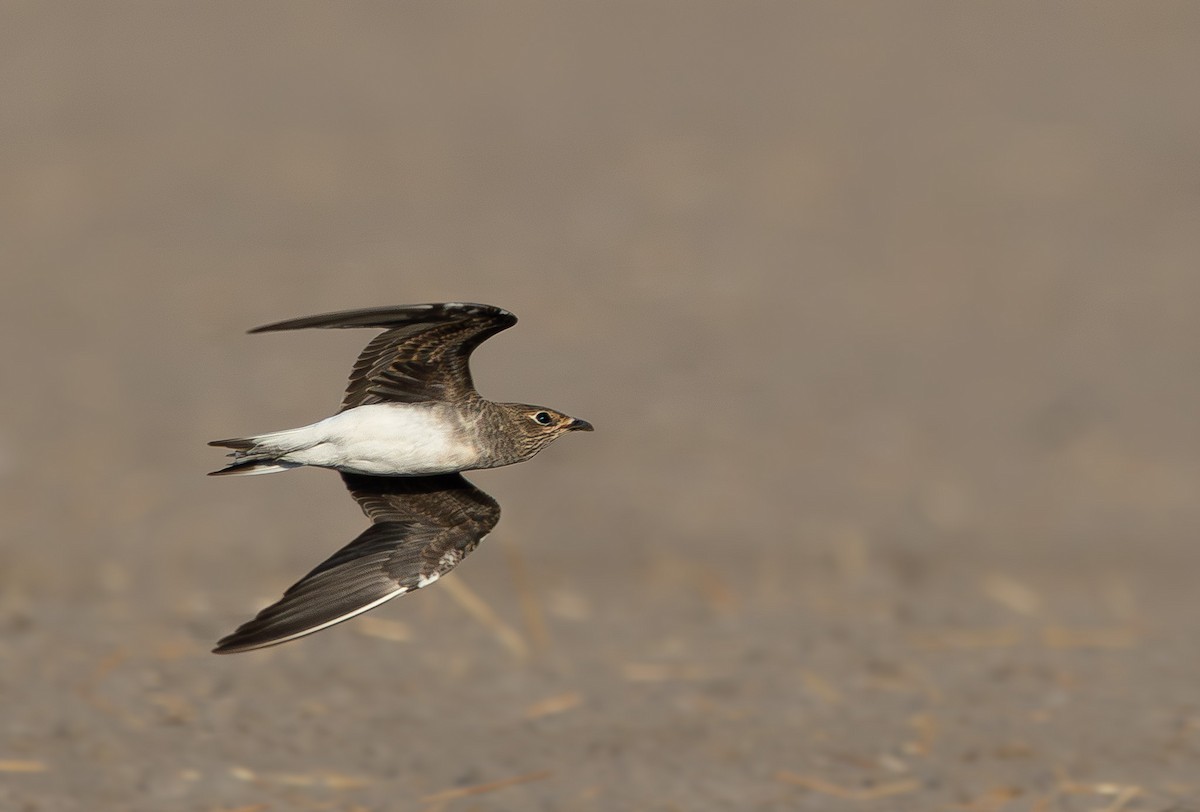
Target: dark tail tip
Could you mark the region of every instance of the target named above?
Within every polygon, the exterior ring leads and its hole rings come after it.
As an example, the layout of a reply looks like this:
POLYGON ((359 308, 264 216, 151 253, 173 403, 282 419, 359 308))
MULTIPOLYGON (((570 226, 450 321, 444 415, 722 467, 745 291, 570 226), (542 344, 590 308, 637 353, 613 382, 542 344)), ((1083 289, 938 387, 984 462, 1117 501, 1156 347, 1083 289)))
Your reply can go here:
POLYGON ((276 467, 278 464, 276 460, 260 458, 247 459, 234 462, 222 469, 208 473, 209 476, 223 476, 244 475, 253 473, 262 468, 269 467, 276 467))
POLYGON ((229 448, 241 450, 247 450, 253 447, 254 444, 252 440, 241 438, 230 438, 232 439, 215 440, 207 443, 208 446, 229 448))

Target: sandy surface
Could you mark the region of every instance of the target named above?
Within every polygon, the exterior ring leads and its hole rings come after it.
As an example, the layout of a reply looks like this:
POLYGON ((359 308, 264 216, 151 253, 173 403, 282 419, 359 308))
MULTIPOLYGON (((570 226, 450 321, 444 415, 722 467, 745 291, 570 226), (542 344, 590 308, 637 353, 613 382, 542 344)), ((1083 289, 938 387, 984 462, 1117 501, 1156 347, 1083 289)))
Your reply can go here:
POLYGON ((1200 809, 1200 435, 1200 161, 1200 6, 1193 4, 678 4, 8 4, 0 14, 0 356, 6 389, 0 413, 0 810, 230 811, 895 810, 1182 812, 1200 809), (367 332, 244 335, 254 324, 333 309, 452 299, 499 303, 523 320, 476 354, 477 383, 488 397, 546 403, 595 422, 595 434, 569 436, 528 464, 472 476, 505 507, 497 532, 446 582, 310 639, 252 655, 212 657, 210 645, 362 528, 362 519, 333 474, 317 470, 240 480, 204 478, 222 460, 207 439, 301 424, 328 415, 367 332))

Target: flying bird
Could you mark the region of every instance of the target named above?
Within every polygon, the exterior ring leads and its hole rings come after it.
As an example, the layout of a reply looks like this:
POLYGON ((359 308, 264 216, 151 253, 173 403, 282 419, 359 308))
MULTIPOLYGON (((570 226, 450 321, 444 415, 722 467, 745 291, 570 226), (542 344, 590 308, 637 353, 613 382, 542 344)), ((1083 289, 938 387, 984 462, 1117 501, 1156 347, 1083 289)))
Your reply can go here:
POLYGON ((465 303, 440 303, 344 311, 278 322, 253 329, 251 333, 311 328, 383 328, 355 362, 339 412, 309 426, 247 437, 213 441, 210 445, 231 449, 232 463, 210 475, 227 476, 268 474, 308 465, 336 470, 372 524, 355 539, 290 587, 281 599, 219 641, 214 653, 234 653, 276 645, 317 632, 363 613, 387 601, 436 582, 478 546, 499 520, 499 504, 460 475, 461 471, 496 467, 526 461, 567 431, 593 431, 591 423, 543 406, 486 401, 475 389, 469 370, 470 355, 483 341, 517 323, 514 314, 494 306, 465 303))

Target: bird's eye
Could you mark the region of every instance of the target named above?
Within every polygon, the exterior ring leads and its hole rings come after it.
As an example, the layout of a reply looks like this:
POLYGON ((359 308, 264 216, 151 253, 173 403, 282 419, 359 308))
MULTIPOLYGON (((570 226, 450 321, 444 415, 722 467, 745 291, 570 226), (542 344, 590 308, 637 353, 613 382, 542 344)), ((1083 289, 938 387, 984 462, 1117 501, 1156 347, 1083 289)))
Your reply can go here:
POLYGON ((552 419, 549 413, 544 411, 540 411, 534 417, 535 421, 542 425, 549 425, 552 423, 552 419))

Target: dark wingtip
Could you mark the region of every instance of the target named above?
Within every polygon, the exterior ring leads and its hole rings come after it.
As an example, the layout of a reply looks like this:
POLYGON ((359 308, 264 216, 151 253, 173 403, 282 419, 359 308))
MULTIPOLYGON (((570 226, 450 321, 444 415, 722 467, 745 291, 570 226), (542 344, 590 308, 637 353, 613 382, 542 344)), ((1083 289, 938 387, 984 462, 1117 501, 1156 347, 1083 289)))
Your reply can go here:
POLYGON ((276 641, 256 644, 239 641, 235 633, 219 640, 216 645, 211 651, 212 654, 225 656, 253 651, 271 647, 285 641, 276 641))
POLYGON ((253 635, 240 634, 240 629, 218 640, 211 653, 219 655, 227 655, 241 653, 271 646, 283 641, 278 640, 274 641, 258 642, 253 642, 253 635))
POLYGON ((516 323, 516 318, 510 311, 491 305, 463 302, 448 302, 348 310, 291 319, 259 326, 248 330, 248 334, 310 328, 378 328, 387 329, 407 324, 420 323, 423 319, 433 322, 450 318, 455 314, 479 315, 488 314, 501 318, 508 326, 516 323))
POLYGON ((225 656, 242 653, 259 649, 268 646, 242 646, 232 643, 225 643, 219 642, 211 651, 212 654, 225 656))

